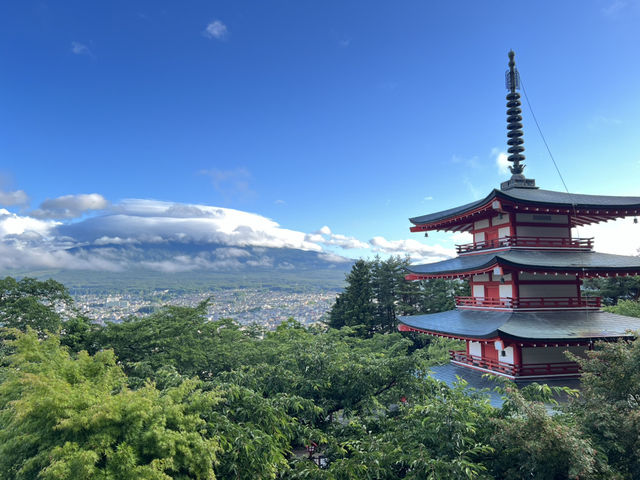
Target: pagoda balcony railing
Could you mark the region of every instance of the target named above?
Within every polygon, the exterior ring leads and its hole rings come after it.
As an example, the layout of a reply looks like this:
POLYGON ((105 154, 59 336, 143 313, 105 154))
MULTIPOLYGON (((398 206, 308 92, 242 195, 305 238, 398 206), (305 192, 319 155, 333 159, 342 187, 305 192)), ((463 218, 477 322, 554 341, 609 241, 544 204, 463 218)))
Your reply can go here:
POLYGON ((502 238, 459 245, 456 245, 457 254, 467 253, 482 250, 498 248, 518 247, 533 248, 556 249, 592 250, 593 246, 593 238, 573 238, 541 237, 507 236, 502 238))
POLYGON ((488 297, 456 296, 455 301, 457 307, 468 308, 497 309, 599 309, 601 306, 601 297, 592 296, 586 297, 521 297, 517 298, 507 297, 488 297))
POLYGON ((572 362, 544 363, 527 364, 517 365, 501 361, 484 358, 474 355, 469 354, 464 351, 456 351, 450 350, 450 359, 455 362, 473 367, 490 370, 494 372, 516 377, 539 377, 559 375, 578 375, 580 372, 578 363, 572 362))

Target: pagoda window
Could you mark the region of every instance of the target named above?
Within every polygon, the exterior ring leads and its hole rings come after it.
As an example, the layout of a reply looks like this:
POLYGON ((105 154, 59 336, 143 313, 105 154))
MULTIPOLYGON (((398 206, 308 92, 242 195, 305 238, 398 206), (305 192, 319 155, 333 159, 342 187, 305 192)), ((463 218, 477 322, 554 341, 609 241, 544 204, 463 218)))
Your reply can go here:
POLYGON ((522 364, 559 363, 570 362, 565 353, 566 351, 579 356, 584 356, 587 348, 586 346, 557 346, 546 346, 541 345, 538 347, 526 347, 522 348, 522 364))
POLYGON ((482 284, 474 284, 472 290, 472 295, 477 298, 484 297, 484 285, 482 284))
POLYGON ((511 227, 509 226, 505 227, 503 227, 499 228, 498 233, 498 238, 505 238, 511 235, 511 227))
POLYGON ((571 233, 569 227, 559 227, 544 225, 516 225, 517 237, 542 237, 565 238, 571 238, 571 233))
POLYGON ((490 226, 489 223, 489 219, 484 219, 482 220, 481 220, 474 222, 474 229, 477 230, 487 228, 490 226))
POLYGON ((477 232, 475 233, 474 234, 474 240, 476 243, 480 243, 485 241, 485 232, 477 232))
POLYGON ((473 277, 473 281, 476 282, 484 282, 489 281, 490 278, 488 273, 484 273, 486 274, 482 274, 474 275, 473 277))
POLYGON ((535 274, 527 272, 523 272, 519 274, 519 281, 539 281, 543 280, 556 281, 570 281, 574 283, 578 281, 577 275, 565 274, 552 274, 546 275, 535 274))
POLYGON ((469 350, 469 354, 474 356, 481 357, 482 355, 482 346, 480 342, 469 341, 468 344, 469 350))
POLYGON ((500 285, 499 286, 499 296, 502 298, 510 298, 514 297, 513 292, 513 288, 511 284, 502 284, 500 285))
POLYGON ((568 215, 556 215, 520 213, 516 213, 516 221, 519 223, 541 223, 546 224, 550 223, 568 225, 569 221, 568 215))
POLYGON ((520 298, 542 297, 546 298, 569 297, 577 297, 579 293, 579 288, 577 284, 564 284, 552 282, 547 283, 533 284, 520 283, 519 288, 520 298))
POLYGON ((498 225, 502 225, 510 222, 510 216, 506 214, 501 214, 503 215, 499 215, 492 218, 492 225, 496 226, 498 225))

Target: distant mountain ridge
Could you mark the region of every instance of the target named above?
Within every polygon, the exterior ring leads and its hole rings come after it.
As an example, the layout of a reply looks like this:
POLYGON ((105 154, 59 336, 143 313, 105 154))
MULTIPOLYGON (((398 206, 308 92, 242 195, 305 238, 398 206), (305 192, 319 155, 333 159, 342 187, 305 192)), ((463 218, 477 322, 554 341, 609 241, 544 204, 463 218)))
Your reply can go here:
POLYGON ((5 271, 4 275, 53 278, 63 283, 72 290, 123 291, 141 289, 170 289, 188 292, 220 288, 258 288, 296 290, 341 290, 345 276, 352 266, 353 260, 326 253, 289 248, 280 248, 249 246, 241 247, 207 243, 167 241, 163 242, 133 243, 76 246, 67 250, 75 256, 99 258, 122 267, 116 270, 41 269, 5 271))

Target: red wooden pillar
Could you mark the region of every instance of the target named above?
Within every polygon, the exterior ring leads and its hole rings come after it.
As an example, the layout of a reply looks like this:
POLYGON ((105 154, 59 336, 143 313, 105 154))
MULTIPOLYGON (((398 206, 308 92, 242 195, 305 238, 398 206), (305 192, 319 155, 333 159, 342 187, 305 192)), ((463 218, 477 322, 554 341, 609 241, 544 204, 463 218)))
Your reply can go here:
POLYGON ((516 343, 512 344, 513 350, 513 355, 514 369, 516 372, 522 369, 522 347, 516 343))
MULTIPOLYGON (((515 299, 519 299, 519 273, 515 270, 511 272, 512 276, 512 298, 515 299)), ((514 346, 514 356, 515 354, 515 344, 514 346)))

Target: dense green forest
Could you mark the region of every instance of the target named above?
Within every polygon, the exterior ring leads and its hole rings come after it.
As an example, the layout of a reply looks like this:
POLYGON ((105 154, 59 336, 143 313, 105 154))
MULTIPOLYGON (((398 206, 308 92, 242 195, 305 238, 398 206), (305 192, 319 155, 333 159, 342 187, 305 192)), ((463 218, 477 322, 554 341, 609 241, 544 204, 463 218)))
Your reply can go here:
MULTIPOLYGON (((395 333, 395 314, 450 309, 452 298, 465 285, 450 282, 406 284, 402 279, 402 258, 356 262, 330 315, 329 326, 304 327, 293 319, 268 332, 258 326, 242 327, 230 319, 211 322, 206 319, 206 302, 193 308, 167 307, 144 318, 131 317, 123 323, 99 325, 78 313, 65 287, 55 281, 0 279, 0 317, 2 341, 0 348, 0 479, 328 479, 640 479, 640 341, 601 344, 581 362, 584 374, 582 390, 550 415, 546 405, 554 393, 549 387, 534 385, 520 390, 510 383, 495 382, 505 401, 500 409, 491 407, 483 394, 470 392, 463 383, 452 388, 427 376, 428 368, 445 360, 448 344, 395 333)), ((632 298, 621 294, 620 313, 640 315, 640 310, 632 298)))

